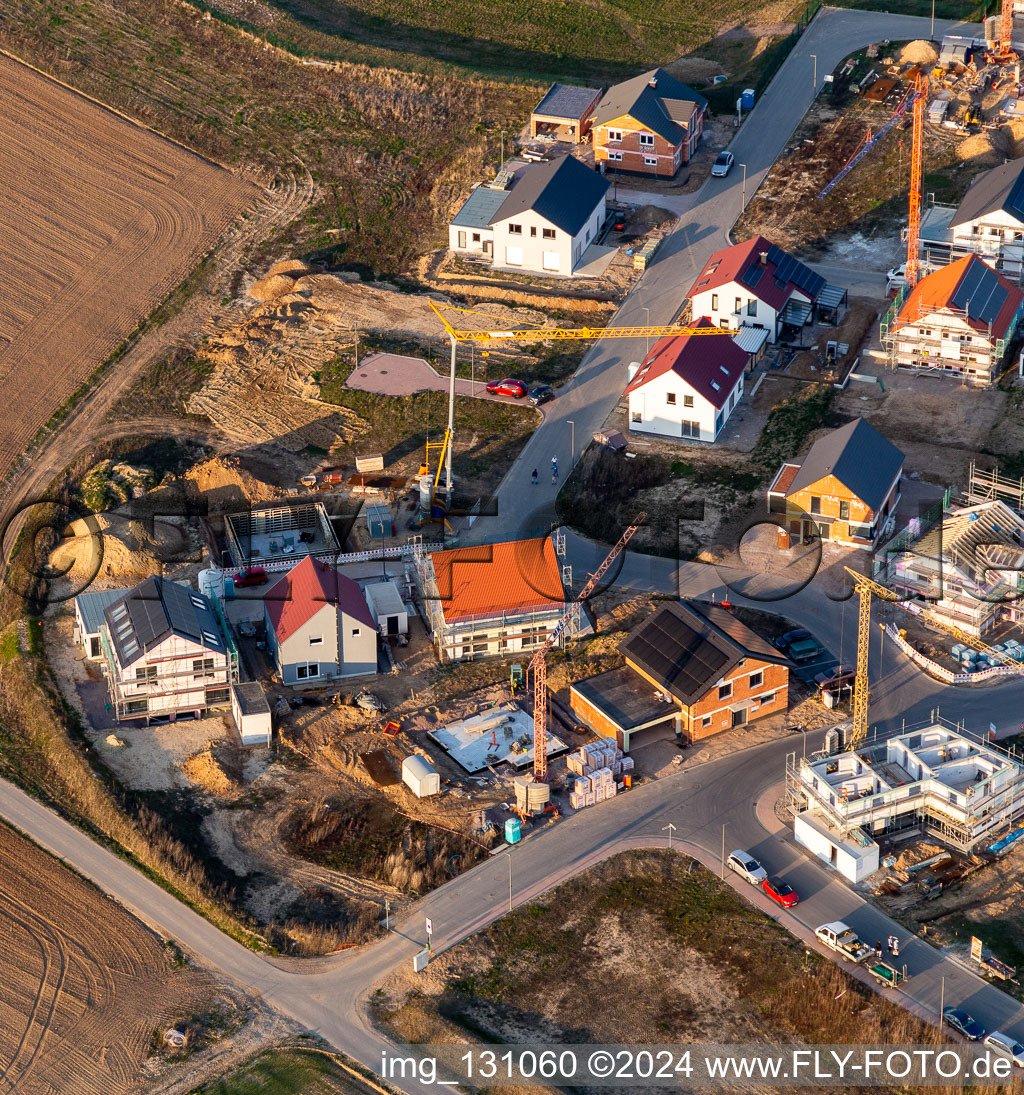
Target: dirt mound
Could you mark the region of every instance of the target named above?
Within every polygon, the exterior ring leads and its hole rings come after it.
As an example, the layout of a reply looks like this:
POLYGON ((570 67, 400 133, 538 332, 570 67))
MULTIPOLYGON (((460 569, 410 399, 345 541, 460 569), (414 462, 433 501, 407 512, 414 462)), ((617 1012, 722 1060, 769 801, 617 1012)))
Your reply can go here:
POLYGON ((289 259, 280 261, 272 265, 268 271, 267 277, 278 275, 285 275, 296 279, 310 273, 310 268, 306 263, 301 260, 295 259, 289 259))
POLYGON ((76 586, 95 577, 140 581, 161 571, 161 564, 148 540, 144 541, 139 534, 144 532, 139 522, 131 522, 114 514, 97 514, 95 531, 87 527, 84 521, 76 521, 68 528, 69 535, 51 552, 50 565, 61 572, 76 586))
POLYGON ((188 757, 181 765, 182 771, 198 787, 210 793, 221 796, 229 795, 239 790, 242 784, 241 767, 225 747, 211 742, 202 749, 188 757))
POLYGON ((185 477, 189 493, 200 497, 211 503, 242 505, 269 501, 280 496, 280 487, 262 481, 243 468, 236 457, 211 458, 189 468, 185 477))
POLYGON ((715 76, 725 74, 725 70, 719 62, 695 56, 680 59, 664 66, 665 70, 674 77, 685 83, 710 83, 715 76))
POLYGON ((295 284, 295 278, 279 274, 272 274, 254 283, 249 290, 249 294, 258 301, 270 301, 291 292, 295 284))
POLYGON ((906 64, 934 64, 938 58, 938 54, 933 44, 925 40, 917 40, 909 43, 902 51, 900 55, 900 62, 906 64))
POLYGON ((963 162, 978 162, 990 161, 995 162, 1002 159, 999 153, 995 150, 987 133, 981 133, 967 138, 958 145, 957 153, 963 162))

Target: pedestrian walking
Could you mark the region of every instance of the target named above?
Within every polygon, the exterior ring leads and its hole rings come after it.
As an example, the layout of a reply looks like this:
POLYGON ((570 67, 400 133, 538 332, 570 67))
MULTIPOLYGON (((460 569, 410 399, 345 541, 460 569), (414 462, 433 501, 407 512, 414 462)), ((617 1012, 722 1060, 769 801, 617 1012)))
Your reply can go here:
POLYGON ((893 937, 892 950, 893 957, 898 958, 899 954, 899 941, 897 937, 893 937))
POLYGON ((553 480, 557 478, 558 473, 557 458, 553 456, 552 459, 552 474, 553 480))
POLYGON ((883 954, 883 950, 881 940, 876 940, 876 959, 881 960, 883 954))
POLYGON ((532 485, 537 486, 539 483, 538 474, 538 470, 535 468, 532 473, 532 485))

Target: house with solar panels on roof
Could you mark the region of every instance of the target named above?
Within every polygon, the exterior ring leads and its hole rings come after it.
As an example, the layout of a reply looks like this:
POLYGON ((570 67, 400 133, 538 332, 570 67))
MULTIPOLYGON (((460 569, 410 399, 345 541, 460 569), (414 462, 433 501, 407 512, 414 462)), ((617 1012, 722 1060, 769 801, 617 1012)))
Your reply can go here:
POLYGON ((570 276, 576 272, 588 247, 595 243, 606 219, 607 180, 573 156, 564 156, 542 163, 530 164, 501 172, 492 183, 479 185, 472 191, 449 224, 449 249, 454 253, 475 257, 500 269, 556 276, 570 276))
POLYGON ((230 686, 238 680, 238 655, 215 601, 185 586, 155 575, 114 601, 104 611, 99 637, 112 710, 117 721, 141 719, 173 719, 185 713, 197 717, 212 708, 228 707, 230 686))
POLYGON ((779 518, 782 547, 813 537, 872 550, 894 527, 896 509, 900 496, 904 454, 864 419, 855 420, 818 438, 802 460, 784 462, 776 473, 767 491, 768 513, 779 518))
MULTIPOLYGON (((729 333, 671 336, 659 339, 642 361, 630 363, 625 394, 628 401, 629 430, 704 442, 715 442, 743 394, 745 373, 752 355, 738 345, 729 333)), ((710 326, 708 321, 698 320, 696 326, 710 326)))
POLYGON ((983 172, 976 177, 957 207, 933 202, 923 213, 920 233, 922 262, 932 268, 942 266, 972 253, 981 257, 998 272, 1019 284, 1024 274, 1024 159, 1017 159, 983 172))
POLYGON ((724 607, 696 602, 668 602, 630 632, 618 647, 626 664, 570 685, 570 706, 575 715, 596 734, 613 739, 623 751, 652 738, 676 736, 693 742, 788 710, 789 659, 745 625, 724 607))
POLYGON ((903 288, 881 320, 880 332, 890 366, 950 376, 975 384, 990 384, 997 379, 1004 366, 1005 356, 1024 315, 1024 292, 976 255, 970 255, 921 278, 909 293, 903 288))
POLYGON ((847 290, 829 285, 823 277, 763 237, 757 237, 714 253, 689 289, 692 316, 708 316, 714 325, 729 329, 755 328, 767 331, 769 342, 798 340, 804 327, 814 322, 839 323, 847 304, 847 290))
MULTIPOLYGON (((550 536, 534 539, 415 553, 413 557, 417 593, 439 660, 446 662, 512 655, 533 651, 543 644, 568 607, 564 590, 562 570, 550 536)), ((577 616, 570 618, 564 634, 568 643, 589 625, 576 605, 577 616)))

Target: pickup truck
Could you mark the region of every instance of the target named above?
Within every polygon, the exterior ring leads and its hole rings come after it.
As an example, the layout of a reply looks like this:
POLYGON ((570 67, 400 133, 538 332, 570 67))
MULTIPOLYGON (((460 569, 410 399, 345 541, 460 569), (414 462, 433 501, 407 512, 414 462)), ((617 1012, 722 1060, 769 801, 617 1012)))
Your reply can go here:
POLYGON ((817 927, 815 934, 819 941, 843 957, 855 963, 859 963, 873 953, 873 948, 862 942, 853 930, 843 922, 833 922, 817 927))

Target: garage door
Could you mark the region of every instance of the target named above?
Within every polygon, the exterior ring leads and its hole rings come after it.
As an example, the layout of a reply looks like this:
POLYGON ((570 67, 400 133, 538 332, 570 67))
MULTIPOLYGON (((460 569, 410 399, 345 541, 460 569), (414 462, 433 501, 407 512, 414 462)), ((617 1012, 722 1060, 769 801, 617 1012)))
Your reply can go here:
POLYGON ((543 269, 551 271, 558 271, 560 268, 560 253, 556 251, 543 251, 543 269))
POLYGON ((521 266, 523 261, 523 252, 521 247, 506 246, 506 265, 513 266, 521 266))

